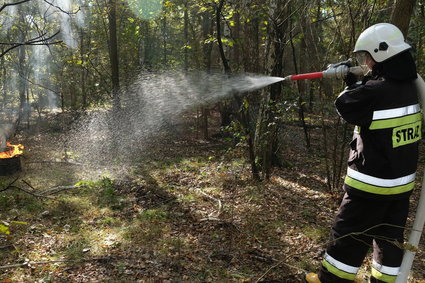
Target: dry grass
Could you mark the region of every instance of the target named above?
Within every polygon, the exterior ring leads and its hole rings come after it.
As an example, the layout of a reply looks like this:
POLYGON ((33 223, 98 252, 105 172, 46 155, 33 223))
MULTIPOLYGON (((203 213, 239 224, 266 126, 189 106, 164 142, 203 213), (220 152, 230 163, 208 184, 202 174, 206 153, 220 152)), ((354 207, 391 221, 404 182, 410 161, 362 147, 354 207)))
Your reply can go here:
MULTIPOLYGON (((251 180, 249 167, 244 158, 244 152, 221 140, 202 141, 188 135, 180 140, 166 141, 148 156, 143 156, 143 163, 119 164, 100 167, 93 165, 74 165, 62 163, 60 148, 54 141, 58 138, 57 134, 45 133, 39 136, 22 137, 27 147, 23 171, 19 178, 30 183, 39 190, 61 185, 71 185, 79 182, 85 187, 60 193, 49 198, 36 198, 22 192, 9 190, 0 194, 1 220, 26 221, 27 225, 11 225, 12 235, 0 237, 0 265, 33 262, 45 263, 0 270, 0 279, 4 282, 174 282, 257 282, 300 282, 303 272, 317 270, 338 202, 326 192, 323 168, 318 154, 307 153, 301 144, 285 148, 283 153, 293 166, 275 171, 270 182, 256 183, 251 180), (40 163, 35 161, 54 161, 40 163)), ((416 259, 412 282, 423 282, 425 275, 425 261, 421 250, 416 259)), ((359 282, 368 276, 366 264, 359 276, 359 282)), ((0 183, 7 184, 11 178, 3 178, 0 183)), ((293 133, 301 130, 293 126, 293 133)))

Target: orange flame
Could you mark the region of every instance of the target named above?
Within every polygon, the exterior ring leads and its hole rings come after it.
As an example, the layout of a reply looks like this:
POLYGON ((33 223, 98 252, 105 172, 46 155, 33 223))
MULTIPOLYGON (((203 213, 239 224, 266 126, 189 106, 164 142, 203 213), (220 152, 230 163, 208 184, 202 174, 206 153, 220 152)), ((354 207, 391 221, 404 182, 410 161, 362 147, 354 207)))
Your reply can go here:
POLYGON ((23 152, 24 146, 20 144, 18 145, 13 145, 9 142, 6 143, 6 144, 9 149, 3 152, 0 152, 0 159, 8 158, 12 158, 19 155, 23 154, 23 152))

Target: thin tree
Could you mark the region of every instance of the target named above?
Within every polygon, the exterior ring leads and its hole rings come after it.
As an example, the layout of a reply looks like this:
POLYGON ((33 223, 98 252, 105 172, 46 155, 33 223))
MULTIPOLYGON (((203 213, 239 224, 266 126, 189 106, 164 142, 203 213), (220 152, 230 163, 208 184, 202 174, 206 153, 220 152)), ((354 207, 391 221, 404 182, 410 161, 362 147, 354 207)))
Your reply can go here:
MULTIPOLYGON (((263 90, 263 99, 258 117, 255 137, 256 151, 264 177, 268 180, 271 176, 271 168, 281 164, 278 154, 278 142, 279 120, 282 113, 278 113, 278 105, 282 98, 282 84, 274 84, 263 90)), ((287 39, 286 36, 289 25, 288 21, 289 17, 288 3, 285 4, 278 0, 270 0, 269 11, 269 27, 266 54, 266 63, 267 73, 272 76, 283 77, 283 57, 287 39)))
POLYGON ((111 69, 111 74, 113 97, 113 106, 114 110, 120 109, 120 103, 119 90, 120 86, 119 73, 119 63, 118 46, 117 33, 116 0, 109 0, 109 11, 108 15, 109 27, 109 53, 111 69))
POLYGON ((395 25, 401 30, 405 37, 406 37, 409 29, 410 20, 416 3, 416 0, 396 0, 395 3, 391 16, 391 18, 390 22, 395 25))
MULTIPOLYGON (((253 135, 252 131, 250 129, 250 118, 248 114, 246 109, 244 109, 242 100, 236 94, 235 98, 237 105, 239 109, 239 116, 238 114, 239 121, 242 127, 247 141, 248 147, 249 159, 251 167, 251 171, 253 179, 258 180, 260 179, 259 171, 256 162, 256 158, 254 150, 253 135)), ((232 72, 229 62, 224 51, 221 32, 221 22, 222 10, 226 1, 227 0, 220 0, 219 4, 216 7, 216 16, 217 38, 220 55, 222 62, 224 68, 225 74, 231 76, 232 72)))

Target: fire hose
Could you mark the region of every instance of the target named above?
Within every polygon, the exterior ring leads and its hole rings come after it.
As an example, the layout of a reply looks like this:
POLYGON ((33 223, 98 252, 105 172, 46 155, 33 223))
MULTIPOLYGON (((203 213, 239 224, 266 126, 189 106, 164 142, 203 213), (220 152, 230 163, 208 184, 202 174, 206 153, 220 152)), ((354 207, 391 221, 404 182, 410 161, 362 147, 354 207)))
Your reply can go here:
MULTIPOLYGON (((414 257, 418 249, 419 242, 421 237, 425 222, 425 169, 424 172, 421 191, 419 200, 412 229, 409 236, 407 244, 405 244, 405 250, 401 266, 395 283, 406 283, 413 263, 414 257)), ((364 67, 358 66, 351 67, 351 60, 349 60, 336 64, 330 64, 325 71, 293 75, 284 77, 283 81, 290 81, 321 78, 330 78, 343 79, 348 72, 354 73, 358 78, 364 74, 364 67)), ((418 92, 423 115, 425 116, 425 83, 421 76, 418 73, 418 77, 415 82, 418 92)))
POLYGON ((362 66, 351 66, 351 59, 340 63, 334 64, 330 64, 325 71, 309 73, 301 74, 291 75, 284 77, 283 81, 290 81, 321 78, 329 79, 334 78, 339 79, 343 79, 348 72, 352 73, 358 77, 360 77, 364 75, 366 67, 362 66))
MULTIPOLYGON (((424 172, 420 196, 416 212, 415 218, 412 229, 409 236, 407 247, 405 250, 400 270, 395 283, 406 283, 410 271, 413 263, 414 257, 418 248, 419 242, 421 237, 425 222, 425 170, 424 172)), ((425 114, 425 83, 421 76, 418 73, 418 77, 415 82, 418 90, 420 103, 422 107, 423 116, 425 114)))

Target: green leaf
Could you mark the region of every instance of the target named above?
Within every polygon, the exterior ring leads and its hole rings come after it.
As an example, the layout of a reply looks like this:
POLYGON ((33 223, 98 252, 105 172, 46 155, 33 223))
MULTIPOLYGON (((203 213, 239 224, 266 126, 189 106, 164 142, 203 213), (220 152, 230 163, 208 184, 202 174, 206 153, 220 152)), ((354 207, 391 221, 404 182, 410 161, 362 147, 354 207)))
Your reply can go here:
POLYGON ((170 1, 165 1, 164 5, 163 3, 164 7, 172 7, 174 4, 170 1))
POLYGON ((10 234, 10 230, 8 226, 5 225, 0 223, 0 233, 8 235, 10 234))
POLYGON ((200 13, 205 12, 209 9, 208 8, 204 6, 202 6, 199 10, 200 13))
POLYGON ((249 107, 249 103, 247 99, 244 99, 243 102, 243 107, 246 111, 249 107))

